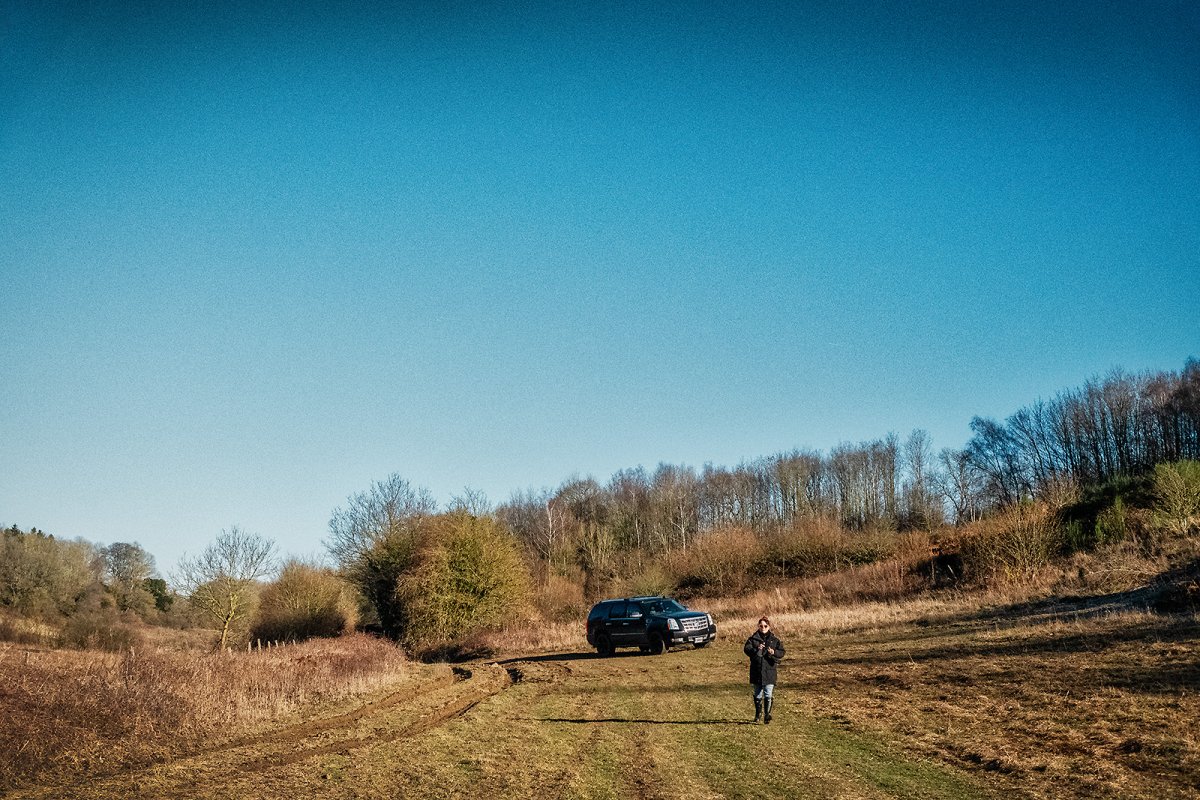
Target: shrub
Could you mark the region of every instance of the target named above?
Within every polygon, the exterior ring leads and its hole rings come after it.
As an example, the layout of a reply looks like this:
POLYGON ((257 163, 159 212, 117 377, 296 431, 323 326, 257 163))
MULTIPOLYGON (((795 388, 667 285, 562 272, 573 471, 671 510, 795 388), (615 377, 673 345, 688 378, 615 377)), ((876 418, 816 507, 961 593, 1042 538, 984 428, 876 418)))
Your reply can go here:
POLYGON ((1131 533, 1129 523, 1129 509, 1146 508, 1152 500, 1150 481, 1144 476, 1115 476, 1102 484, 1090 486, 1079 492, 1075 501, 1057 506, 1051 502, 1051 510, 1056 508, 1063 529, 1064 547, 1067 552, 1087 551, 1104 544, 1122 540, 1131 533))
POLYGON ((1127 537, 1127 522, 1125 505, 1121 497, 1117 496, 1114 501, 1113 505, 1099 513, 1096 520, 1094 540, 1096 545, 1104 545, 1121 541, 1127 537))
POLYGON ((652 561, 635 570, 626 581, 626 593, 631 596, 645 595, 650 596, 669 595, 675 592, 677 582, 663 564, 657 561, 652 561))
POLYGON ((136 626, 124 621, 111 608, 105 609, 98 608, 84 610, 70 617, 66 622, 59 636, 59 645, 79 649, 89 649, 119 652, 140 645, 141 639, 136 626))
POLYGON ((49 618, 72 611, 78 598, 100 578, 98 554, 95 547, 81 540, 63 541, 38 531, 23 532, 15 528, 7 528, 0 535, 0 605, 8 606, 21 613, 49 618))
POLYGON ((872 530, 848 532, 836 520, 818 517, 799 521, 791 527, 767 539, 763 553, 763 564, 775 575, 782 577, 811 577, 837 571, 850 566, 870 564, 889 557, 895 553, 897 542, 895 535, 890 532, 872 530))
POLYGON ((784 577, 808 577, 836 570, 840 564, 840 554, 844 533, 836 521, 818 517, 797 522, 787 529, 767 539, 764 550, 764 560, 777 575, 784 577))
POLYGON ((477 517, 462 511, 427 518, 421 522, 421 545, 416 555, 414 568, 401 577, 396 587, 396 599, 402 608, 406 626, 402 635, 410 645, 419 647, 466 638, 479 631, 496 629, 525 612, 530 597, 528 572, 515 539, 490 516, 477 517))
POLYGON ((1156 522, 1171 533, 1186 535, 1200 529, 1200 461, 1181 461, 1157 465, 1153 477, 1153 491, 1156 522))
POLYGON ((710 533, 699 538, 688 548, 676 557, 674 562, 680 596, 690 597, 703 593, 727 594, 740 592, 754 584, 753 566, 761 561, 761 546, 756 535, 747 528, 732 527, 710 533))
POLYGON ((962 547, 964 566, 969 573, 977 578, 1002 577, 1009 579, 1027 579, 1064 551, 1066 544, 1065 531, 1051 512, 1044 505, 1022 504, 1007 509, 995 517, 979 522, 969 536, 964 536, 962 547))
POLYGON ((544 583, 536 587, 533 594, 535 607, 545 619, 556 620, 576 619, 588 610, 582 587, 582 578, 575 580, 551 572, 544 583))
POLYGON ((284 565, 278 578, 262 590, 257 615, 250 633, 250 638, 271 641, 301 641, 311 638, 337 636, 353 630, 357 617, 352 589, 330 569, 292 559, 284 565))

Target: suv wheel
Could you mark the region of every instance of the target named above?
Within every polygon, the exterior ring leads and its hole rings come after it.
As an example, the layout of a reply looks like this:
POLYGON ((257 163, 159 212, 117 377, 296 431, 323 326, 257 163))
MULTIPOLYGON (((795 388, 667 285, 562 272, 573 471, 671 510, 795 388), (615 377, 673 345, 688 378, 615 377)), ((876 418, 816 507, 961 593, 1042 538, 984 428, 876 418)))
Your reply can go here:
POLYGON ((658 655, 663 653, 666 649, 664 641, 661 634, 654 633, 649 637, 649 652, 653 655, 658 655))
POLYGON ((603 633, 596 635, 596 648, 599 655, 604 657, 611 656, 614 651, 611 639, 608 634, 603 633))

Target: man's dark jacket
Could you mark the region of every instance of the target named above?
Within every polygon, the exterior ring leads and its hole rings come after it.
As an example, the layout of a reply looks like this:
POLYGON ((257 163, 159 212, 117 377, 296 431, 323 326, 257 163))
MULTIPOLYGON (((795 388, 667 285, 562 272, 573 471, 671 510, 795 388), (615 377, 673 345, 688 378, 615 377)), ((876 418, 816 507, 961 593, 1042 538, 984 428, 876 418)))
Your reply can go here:
POLYGON ((769 632, 764 635, 761 631, 755 631, 744 644, 744 652, 750 657, 749 682, 753 684, 764 685, 777 683, 777 664, 784 655, 785 651, 781 642, 773 633, 769 632), (767 647, 774 649, 775 653, 771 655, 766 652, 767 647), (765 644, 764 649, 760 652, 758 648, 760 644, 765 644))

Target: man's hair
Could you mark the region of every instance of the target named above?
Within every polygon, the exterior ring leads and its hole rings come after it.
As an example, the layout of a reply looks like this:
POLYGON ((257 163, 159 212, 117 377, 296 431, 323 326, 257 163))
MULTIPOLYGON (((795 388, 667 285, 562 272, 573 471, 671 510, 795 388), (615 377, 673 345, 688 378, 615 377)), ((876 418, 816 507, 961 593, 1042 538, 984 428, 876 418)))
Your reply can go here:
POLYGON ((764 616, 760 618, 759 623, 766 622, 770 627, 771 623, 768 617, 764 616))

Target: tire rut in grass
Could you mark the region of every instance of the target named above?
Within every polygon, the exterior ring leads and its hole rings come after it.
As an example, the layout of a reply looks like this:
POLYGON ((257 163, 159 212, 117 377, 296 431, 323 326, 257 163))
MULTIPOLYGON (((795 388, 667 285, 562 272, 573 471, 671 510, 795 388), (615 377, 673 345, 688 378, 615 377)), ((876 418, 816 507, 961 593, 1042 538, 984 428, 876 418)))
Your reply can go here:
POLYGON ((366 703, 346 713, 332 717, 312 720, 275 730, 247 739, 202 751, 202 753, 218 752, 254 746, 293 743, 328 731, 352 727, 367 717, 414 701, 433 692, 453 685, 465 677, 460 674, 447 670, 445 674, 435 679, 398 691, 376 701, 366 703))
MULTIPOLYGON (((413 737, 465 714, 481 702, 499 693, 513 682, 512 676, 500 667, 492 667, 474 671, 458 668, 455 674, 461 679, 448 685, 451 696, 438 704, 430 711, 398 729, 387 731, 379 731, 361 738, 347 739, 270 756, 263 756, 245 764, 243 769, 260 770, 287 765, 322 755, 341 753, 413 737)), ((267 745, 294 745, 310 737, 306 735, 270 739, 267 745)), ((447 685, 437 687, 438 692, 446 691, 447 685)), ((356 722, 368 715, 363 714, 356 722)))

